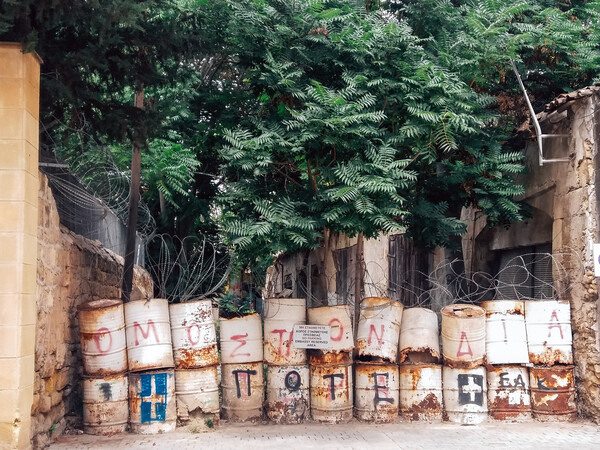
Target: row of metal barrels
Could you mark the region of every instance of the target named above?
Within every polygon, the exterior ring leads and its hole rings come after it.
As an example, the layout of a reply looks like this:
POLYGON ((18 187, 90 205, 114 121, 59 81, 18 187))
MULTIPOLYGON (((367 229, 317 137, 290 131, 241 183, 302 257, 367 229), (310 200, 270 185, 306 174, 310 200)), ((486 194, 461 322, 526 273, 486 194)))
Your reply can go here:
MULTIPOLYGON (((263 359, 267 364, 267 415, 276 422, 302 421, 310 407, 314 419, 328 421, 344 420, 352 416, 353 378, 356 373, 356 416, 365 420, 383 421, 395 415, 404 402, 394 400, 393 393, 401 391, 396 364, 398 359, 407 363, 434 362, 440 359, 437 314, 421 308, 406 309, 402 318, 402 305, 389 299, 368 298, 363 300, 358 324, 356 346, 357 361, 355 374, 352 369, 352 351, 355 344, 352 333, 352 323, 348 306, 313 308, 308 309, 309 324, 329 325, 331 332, 330 347, 309 353, 310 366, 306 366, 306 351, 293 346, 293 325, 306 323, 305 299, 269 299, 265 304, 264 341, 260 317, 256 315, 221 321, 221 363, 224 417, 232 419, 247 420, 261 415, 264 396, 263 359), (304 395, 310 387, 310 396, 304 395)), ((170 306, 170 313, 165 300, 156 299, 126 304, 124 318, 120 301, 89 302, 79 310, 83 360, 87 376, 84 382, 84 419, 88 432, 111 433, 120 427, 106 427, 105 413, 96 410, 101 400, 118 398, 118 387, 105 377, 123 374, 129 366, 129 397, 132 427, 137 432, 153 432, 174 426, 174 398, 177 391, 179 417, 185 416, 189 410, 198 408, 205 412, 219 412, 217 369, 218 355, 214 322, 210 300, 170 306), (153 369, 174 367, 175 371, 153 369)), ((509 364, 524 363, 521 351, 515 351, 515 345, 524 345, 527 354, 527 339, 524 331, 513 332, 516 316, 522 323, 524 306, 518 302, 489 302, 487 317, 471 305, 453 305, 442 312, 442 341, 446 373, 454 369, 477 368, 488 349, 488 359, 509 364), (499 323, 503 330, 503 338, 495 339, 499 323), (450 332, 454 318, 459 318, 454 333, 450 332), (508 349, 509 358, 502 357, 503 350, 508 349)), ((543 332, 557 328, 555 335, 570 343, 570 319, 564 319, 561 302, 530 302, 543 306, 544 314, 529 314, 527 331, 542 327, 543 332)), ((472 381, 469 373, 456 377, 457 391, 448 384, 447 392, 458 392, 458 399, 483 398, 484 378, 478 378, 482 392, 466 396, 460 389, 477 389, 471 382, 462 386, 461 381, 472 381)), ((563 354, 551 346, 547 335, 540 354, 563 354)), ((432 390, 419 403, 421 408, 438 398, 432 390)), ((535 354, 535 345, 530 345, 528 357, 535 354)), ((415 387, 415 395, 419 397, 421 390, 415 387)), ((569 361, 561 357, 559 362, 569 361)), ((446 399, 446 411, 450 402, 446 399)))

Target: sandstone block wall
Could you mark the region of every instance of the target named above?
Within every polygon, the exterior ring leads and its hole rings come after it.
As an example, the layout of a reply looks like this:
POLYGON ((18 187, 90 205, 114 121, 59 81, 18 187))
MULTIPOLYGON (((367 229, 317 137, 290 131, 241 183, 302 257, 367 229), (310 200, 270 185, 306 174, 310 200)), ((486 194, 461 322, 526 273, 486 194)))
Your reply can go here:
MULTIPOLYGON (((60 225, 57 209, 46 177, 40 173, 38 232, 37 302, 37 328, 35 350, 35 368, 34 397, 32 411, 32 444, 34 448, 41 448, 65 428, 65 416, 71 413, 80 417, 82 413, 81 377, 82 370, 77 313, 77 306, 89 300, 108 298, 120 298, 120 286, 123 258, 102 247, 98 241, 91 241, 71 232, 60 225)), ((150 275, 140 267, 136 267, 134 278, 134 287, 141 296, 152 297, 152 281, 150 275)))

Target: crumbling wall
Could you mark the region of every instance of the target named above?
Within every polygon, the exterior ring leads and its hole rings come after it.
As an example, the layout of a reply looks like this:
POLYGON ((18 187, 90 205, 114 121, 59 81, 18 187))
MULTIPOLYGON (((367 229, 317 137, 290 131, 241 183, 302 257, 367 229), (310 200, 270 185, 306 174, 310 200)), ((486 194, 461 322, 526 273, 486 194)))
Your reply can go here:
MULTIPOLYGON (((79 418, 82 413, 82 400, 80 384, 82 371, 77 314, 77 306, 89 300, 105 298, 120 298, 120 283, 122 272, 123 258, 103 248, 98 241, 91 241, 69 231, 60 225, 57 209, 46 177, 40 173, 38 232, 37 309, 34 398, 32 410, 32 444, 34 448, 41 448, 55 435, 61 433, 66 423, 65 416, 71 414, 79 418)), ((136 266, 134 277, 134 288, 139 296, 152 297, 152 280, 148 273, 136 266)))

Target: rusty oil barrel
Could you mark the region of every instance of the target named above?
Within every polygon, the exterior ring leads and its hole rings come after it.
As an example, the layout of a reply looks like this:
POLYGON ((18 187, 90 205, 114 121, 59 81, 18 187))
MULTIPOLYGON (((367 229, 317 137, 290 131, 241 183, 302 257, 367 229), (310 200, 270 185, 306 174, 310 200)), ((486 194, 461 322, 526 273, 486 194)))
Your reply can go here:
POLYGON ((486 310, 486 356, 488 364, 508 365, 511 364, 525 364, 529 363, 529 356, 527 346, 527 337, 525 325, 524 308, 524 301, 494 300, 482 302, 481 306, 486 310))
POLYGON ((386 364, 362 363, 358 362, 355 366, 355 385, 354 414, 356 418, 362 421, 378 423, 388 423, 393 421, 397 418, 399 410, 399 385, 398 366, 395 364, 386 364))
POLYGON ((467 369, 453 368, 444 366, 442 371, 443 389, 443 395, 446 414, 449 421, 464 425, 478 424, 484 422, 487 418, 488 407, 487 402, 487 386, 486 371, 484 367, 478 367, 467 369))
POLYGON ((156 299, 131 301, 124 304, 129 371, 134 372, 174 367, 173 350, 172 345, 168 303, 166 299, 156 299))
POLYGON ((267 371, 267 415, 272 422, 279 424, 295 424, 304 422, 305 419, 309 417, 310 405, 310 393, 309 389, 310 373, 308 364, 299 366, 268 366, 267 371))
POLYGON ((270 365, 280 365, 284 366, 305 365, 307 362, 306 350, 293 347, 293 331, 294 325, 302 325, 306 324, 306 298, 272 298, 265 299, 264 308, 264 362, 270 365))
POLYGON ((396 363, 397 361, 398 343, 403 310, 402 304, 397 301, 386 298, 376 297, 367 297, 360 302, 360 315, 358 324, 356 341, 357 359, 366 361, 396 363))
POLYGON ((217 366, 212 366, 194 369, 175 369, 175 385, 177 412, 178 419, 183 422, 187 422, 196 416, 200 417, 205 414, 215 414, 220 412, 219 391, 217 366))
POLYGON ((334 306, 327 306, 311 308, 308 309, 308 323, 311 325, 326 325, 331 327, 331 336, 330 340, 331 344, 329 348, 324 351, 333 352, 351 352, 354 348, 354 340, 350 305, 338 305, 334 306))
POLYGON ((488 367, 487 372, 489 413, 491 417, 496 420, 517 422, 529 420, 532 416, 531 407, 529 376, 527 367, 511 365, 488 367))
POLYGON ((257 313, 229 319, 220 318, 220 332, 221 362, 224 364, 236 364, 255 363, 263 361, 263 334, 262 321, 261 316, 257 313))
POLYGON ((530 363, 550 366, 554 364, 573 364, 571 320, 570 315, 570 305, 568 301, 554 300, 531 300, 525 302, 525 318, 527 333, 530 363))
POLYGON ((577 416, 575 398, 575 387, 573 366, 554 366, 552 367, 534 367, 530 368, 531 401, 533 414, 536 419, 542 421, 571 421, 575 420, 577 416))
POLYGON ((402 364, 399 369, 400 407, 401 415, 405 420, 416 421, 441 421, 443 412, 442 366, 437 364, 402 364))
POLYGON ((126 431, 129 421, 128 386, 128 379, 126 374, 98 377, 84 376, 82 383, 83 397, 83 417, 84 431, 88 434, 109 436, 126 431))
POLYGON ((442 338, 442 350, 445 366, 460 368, 474 368, 483 364, 485 359, 485 335, 486 325, 485 310, 478 306, 467 304, 453 304, 445 307, 441 310, 442 318, 441 334, 442 338))
POLYGON ((221 364, 222 414, 224 419, 234 422, 256 421, 261 419, 263 415, 264 389, 264 374, 262 362, 234 364, 221 364))
POLYGON ((426 364, 434 364, 440 362, 440 348, 438 318, 436 313, 429 309, 425 308, 416 307, 403 310, 403 319, 401 325, 399 343, 399 363, 426 364))
POLYGON ((219 363, 216 335, 216 331, 211 300, 199 300, 184 303, 172 304, 169 307, 175 369, 189 369, 206 367, 215 365, 219 363))
POLYGON ((311 414, 313 419, 321 422, 336 423, 346 422, 352 419, 353 413, 353 382, 352 355, 345 352, 335 353, 310 350, 309 354, 310 370, 310 398, 311 414))
POLYGON ((78 315, 83 366, 85 375, 99 377, 126 373, 128 367, 127 360, 125 324, 123 304, 120 300, 108 299, 89 301, 79 306, 78 315))
POLYGON ((174 372, 173 368, 160 370, 134 373, 129 373, 129 401, 131 432, 139 434, 155 434, 169 432, 175 430, 177 417, 174 372))

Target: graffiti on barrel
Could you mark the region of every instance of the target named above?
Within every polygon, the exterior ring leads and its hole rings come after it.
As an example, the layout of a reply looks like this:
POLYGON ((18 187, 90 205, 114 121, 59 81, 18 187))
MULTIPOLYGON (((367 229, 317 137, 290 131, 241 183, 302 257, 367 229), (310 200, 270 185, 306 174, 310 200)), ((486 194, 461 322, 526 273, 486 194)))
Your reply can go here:
POLYGON ((459 391, 458 396, 459 405, 473 404, 481 406, 483 404, 484 396, 483 383, 484 383, 482 375, 472 374, 458 374, 458 387, 459 391))

